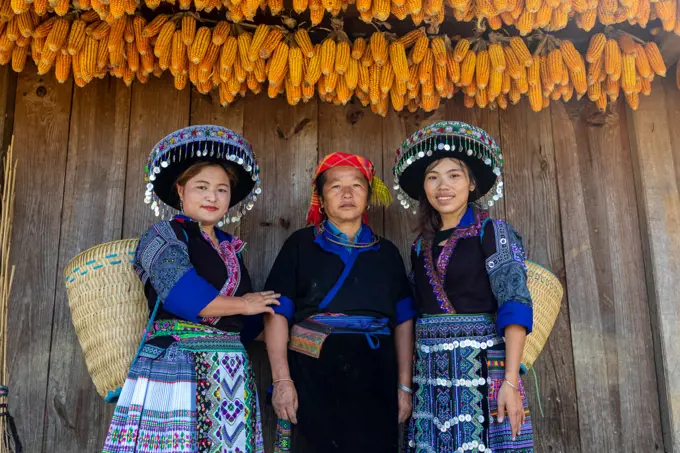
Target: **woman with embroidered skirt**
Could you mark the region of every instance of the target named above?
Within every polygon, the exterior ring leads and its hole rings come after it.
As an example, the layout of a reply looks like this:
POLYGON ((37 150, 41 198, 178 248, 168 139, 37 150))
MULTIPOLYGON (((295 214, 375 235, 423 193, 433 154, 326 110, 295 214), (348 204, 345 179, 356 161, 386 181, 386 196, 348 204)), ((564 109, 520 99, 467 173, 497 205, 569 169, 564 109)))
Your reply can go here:
POLYGON ((520 373, 520 362, 526 337, 531 332, 533 317, 532 301, 526 283, 526 271, 521 238, 509 224, 489 217, 482 205, 491 205, 502 196, 501 166, 502 156, 496 143, 484 130, 459 122, 439 122, 420 130, 407 139, 397 152, 397 162, 394 169, 396 190, 403 206, 419 214, 419 233, 411 252, 412 274, 419 317, 416 323, 413 414, 407 432, 405 450, 410 453, 463 453, 468 452, 533 453, 533 444, 531 423, 520 373))
POLYGON ((280 305, 274 308, 276 315, 265 315, 265 336, 273 377, 273 403, 279 422, 275 452, 290 451, 290 423, 295 424, 295 440, 300 439, 313 453, 396 453, 398 449, 398 424, 406 420, 411 411, 411 375, 413 348, 413 301, 403 262, 398 250, 391 242, 377 236, 365 222, 365 214, 369 204, 388 205, 391 199, 388 189, 375 175, 374 165, 367 159, 352 154, 335 153, 326 157, 318 167, 313 184, 313 196, 308 218, 309 227, 293 233, 284 244, 270 273, 265 288, 281 294, 280 305))
POLYGON ((167 217, 171 210, 182 211, 180 215, 156 223, 141 237, 135 259, 135 267, 143 283, 152 314, 142 344, 123 387, 103 449, 103 453, 123 453, 228 452, 259 453, 264 451, 259 407, 252 367, 241 340, 253 339, 258 333, 257 322, 262 313, 273 313, 278 295, 270 291, 253 294, 249 276, 241 257, 245 243, 217 228, 226 222, 238 220, 252 206, 260 192, 259 168, 249 143, 239 135, 218 126, 194 126, 171 133, 154 147, 146 166, 148 184, 145 199, 157 216, 167 217))

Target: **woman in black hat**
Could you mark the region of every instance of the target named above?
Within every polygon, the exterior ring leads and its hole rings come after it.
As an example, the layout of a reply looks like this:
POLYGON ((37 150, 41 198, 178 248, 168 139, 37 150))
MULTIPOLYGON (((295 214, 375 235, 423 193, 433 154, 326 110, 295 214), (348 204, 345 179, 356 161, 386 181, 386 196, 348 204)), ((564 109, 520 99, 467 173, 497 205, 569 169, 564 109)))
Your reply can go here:
POLYGON ((180 211, 169 220, 160 220, 141 237, 135 259, 135 267, 143 283, 152 313, 142 346, 131 368, 118 401, 104 447, 104 453, 188 452, 192 453, 234 451, 249 453, 263 453, 262 429, 255 380, 250 362, 242 343, 258 334, 257 329, 246 329, 262 321, 253 315, 273 312, 272 306, 278 305, 278 295, 272 292, 253 293, 249 276, 240 255, 246 244, 216 227, 238 219, 250 209, 260 192, 259 169, 250 145, 244 138, 227 129, 215 126, 194 126, 171 133, 153 148, 146 169, 148 183, 145 199, 157 216, 167 217, 172 211, 180 211))
POLYGON ((395 189, 403 207, 419 214, 419 235, 411 249, 412 275, 420 317, 416 323, 413 414, 407 434, 406 451, 413 453, 456 452, 533 453, 533 442, 531 424, 520 374, 522 353, 526 336, 531 332, 533 319, 532 301, 526 282, 525 258, 520 237, 509 224, 489 217, 483 208, 502 197, 502 156, 496 143, 485 131, 461 122, 439 122, 420 130, 407 139, 398 151, 395 169, 395 189))

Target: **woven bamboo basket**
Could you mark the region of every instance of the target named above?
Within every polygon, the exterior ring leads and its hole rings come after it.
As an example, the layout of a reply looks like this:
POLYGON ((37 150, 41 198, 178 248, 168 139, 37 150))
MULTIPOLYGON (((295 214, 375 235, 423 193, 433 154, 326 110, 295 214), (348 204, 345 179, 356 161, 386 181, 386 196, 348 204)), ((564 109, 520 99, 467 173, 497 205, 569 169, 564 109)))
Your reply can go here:
POLYGON ((542 351, 553 328, 560 310, 561 302, 564 291, 559 279, 547 269, 531 261, 526 261, 527 267, 527 285, 533 301, 533 332, 527 337, 522 359, 522 364, 527 371, 532 368, 535 361, 542 351))
POLYGON ((71 260, 64 270, 64 277, 72 319, 78 339, 83 351, 88 371, 99 394, 107 401, 113 402, 117 399, 140 342, 148 318, 149 312, 142 285, 131 264, 134 259, 138 239, 116 241, 99 245, 82 252, 71 260))

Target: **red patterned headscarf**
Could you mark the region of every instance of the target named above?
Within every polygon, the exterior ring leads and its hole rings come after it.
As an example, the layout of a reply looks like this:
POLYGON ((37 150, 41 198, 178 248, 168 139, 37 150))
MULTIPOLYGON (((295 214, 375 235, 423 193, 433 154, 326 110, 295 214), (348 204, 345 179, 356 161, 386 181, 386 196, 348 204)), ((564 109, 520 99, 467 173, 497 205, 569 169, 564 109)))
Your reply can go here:
POLYGON ((350 167, 357 168, 366 178, 371 186, 373 194, 370 202, 371 204, 388 206, 391 201, 391 195, 389 191, 382 181, 375 174, 375 168, 373 163, 367 158, 361 156, 350 154, 337 152, 326 156, 317 167, 312 184, 312 196, 311 205, 308 213, 307 220, 307 225, 317 225, 322 222, 324 218, 316 188, 317 178, 325 171, 335 167, 350 167))

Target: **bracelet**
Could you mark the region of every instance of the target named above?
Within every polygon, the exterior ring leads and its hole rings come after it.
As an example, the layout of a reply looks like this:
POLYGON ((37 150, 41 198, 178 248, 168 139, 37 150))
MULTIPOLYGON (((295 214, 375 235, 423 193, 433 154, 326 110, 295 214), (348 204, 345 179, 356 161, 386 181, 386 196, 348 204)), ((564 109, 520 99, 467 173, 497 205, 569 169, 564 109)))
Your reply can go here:
POLYGON ((295 382, 292 379, 288 378, 284 378, 282 379, 278 379, 273 381, 272 384, 276 384, 280 382, 295 382))
POLYGON ((402 384, 398 384, 398 388, 403 391, 409 394, 413 394, 413 390, 410 388, 402 384))
POLYGON ((509 380, 505 379, 504 380, 505 384, 506 383, 512 388, 517 391, 520 391, 519 387, 512 384, 509 380))

